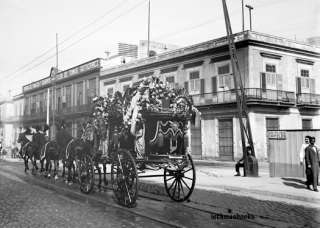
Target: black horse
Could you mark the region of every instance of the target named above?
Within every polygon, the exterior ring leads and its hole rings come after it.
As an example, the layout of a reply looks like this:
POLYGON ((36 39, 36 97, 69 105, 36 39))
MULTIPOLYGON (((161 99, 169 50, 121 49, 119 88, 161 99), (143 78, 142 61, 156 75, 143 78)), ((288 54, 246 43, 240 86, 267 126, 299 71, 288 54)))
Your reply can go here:
POLYGON ((29 170, 28 161, 30 159, 32 163, 33 166, 32 173, 34 173, 34 171, 38 169, 37 165, 36 164, 36 160, 34 159, 36 156, 36 147, 34 143, 26 137, 28 136, 26 135, 30 136, 32 135, 30 130, 28 129, 24 132, 20 133, 18 138, 17 142, 20 143, 21 147, 19 152, 20 156, 24 161, 25 168, 25 172, 27 172, 29 170))
POLYGON ((53 175, 55 179, 58 179, 58 175, 59 157, 60 159, 58 145, 56 141, 46 141, 41 150, 41 160, 40 158, 41 166, 41 172, 45 172, 45 176, 49 178, 51 177, 52 167, 52 161, 53 163, 54 171, 53 175), (44 162, 46 162, 45 167, 44 169, 44 162))

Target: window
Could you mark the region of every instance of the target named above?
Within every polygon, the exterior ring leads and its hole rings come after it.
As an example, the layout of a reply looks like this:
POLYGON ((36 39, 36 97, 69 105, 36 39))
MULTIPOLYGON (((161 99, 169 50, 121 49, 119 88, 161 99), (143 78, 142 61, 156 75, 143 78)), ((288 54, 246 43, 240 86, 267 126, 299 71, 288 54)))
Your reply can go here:
POLYGON ((218 79, 219 88, 223 88, 222 89, 227 91, 228 90, 234 89, 234 81, 229 62, 221 62, 223 63, 218 63, 217 67, 218 79))
POLYGON ((92 103, 92 99, 95 97, 96 93, 96 80, 95 78, 90 80, 89 80, 87 92, 87 100, 88 98, 87 102, 88 104, 92 103))
POLYGON ((308 78, 301 78, 301 89, 304 90, 309 90, 310 88, 310 79, 308 78))
POLYGON ((65 100, 65 103, 66 107, 71 107, 71 85, 67 86, 66 87, 66 93, 65 98, 66 96, 65 100))
POLYGON ((167 76, 166 79, 167 86, 172 89, 175 87, 175 77, 173 76, 167 76))
POLYGON ((218 71, 217 69, 218 75, 230 74, 230 64, 228 63, 220 66, 218 66, 218 71))
POLYGON ((61 88, 58 88, 56 91, 57 105, 56 103, 57 107, 58 113, 62 108, 62 99, 61 88))
POLYGON ((82 105, 83 105, 83 82, 79 82, 78 84, 77 82, 77 94, 76 98, 77 102, 76 101, 77 105, 77 106, 82 105))
POLYGON ((302 69, 300 71, 300 76, 303 77, 309 77, 309 71, 310 70, 302 69))
POLYGON ((302 119, 302 129, 305 130, 312 129, 312 119, 302 119))
POLYGON ((128 83, 127 85, 123 85, 123 93, 125 93, 125 92, 130 86, 128 83))
POLYGON ((268 62, 265 66, 265 68, 266 72, 275 73, 276 73, 276 65, 274 64, 268 64, 268 62))
POLYGON ((113 87, 109 87, 108 89, 107 87, 107 94, 108 96, 112 96, 113 94, 113 87))
POLYGON ((191 71, 189 72, 190 86, 190 94, 195 94, 200 93, 200 72, 198 71, 191 71))
POLYGON ((266 118, 266 129, 267 131, 272 130, 278 130, 280 129, 279 124, 279 119, 277 118, 266 118))

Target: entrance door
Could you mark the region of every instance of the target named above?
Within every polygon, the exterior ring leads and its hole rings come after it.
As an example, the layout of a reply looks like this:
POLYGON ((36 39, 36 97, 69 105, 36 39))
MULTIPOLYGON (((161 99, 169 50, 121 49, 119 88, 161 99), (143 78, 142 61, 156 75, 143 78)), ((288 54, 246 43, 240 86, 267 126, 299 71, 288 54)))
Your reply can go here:
POLYGON ((232 119, 220 119, 219 122, 219 158, 222 160, 229 161, 233 161, 233 124, 232 119))

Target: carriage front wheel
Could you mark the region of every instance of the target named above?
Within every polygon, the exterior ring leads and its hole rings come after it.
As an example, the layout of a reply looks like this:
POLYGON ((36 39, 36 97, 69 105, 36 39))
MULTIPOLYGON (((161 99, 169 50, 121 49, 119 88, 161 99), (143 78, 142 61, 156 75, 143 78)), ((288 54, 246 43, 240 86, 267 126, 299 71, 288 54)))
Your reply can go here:
POLYGON ((196 174, 194 164, 191 155, 187 154, 185 159, 178 163, 177 167, 173 168, 169 167, 164 169, 164 183, 166 191, 169 197, 173 200, 178 202, 182 202, 189 199, 194 189, 196 178, 196 174))
POLYGON ((138 194, 138 178, 135 160, 129 151, 124 149, 119 149, 115 154, 112 160, 111 169, 111 181, 113 190, 116 198, 119 204, 128 207, 133 207, 136 205, 136 201, 138 194))
POLYGON ((94 165, 92 159, 88 154, 80 159, 78 165, 79 163, 78 169, 80 188, 81 192, 88 194, 93 190, 94 182, 94 165))

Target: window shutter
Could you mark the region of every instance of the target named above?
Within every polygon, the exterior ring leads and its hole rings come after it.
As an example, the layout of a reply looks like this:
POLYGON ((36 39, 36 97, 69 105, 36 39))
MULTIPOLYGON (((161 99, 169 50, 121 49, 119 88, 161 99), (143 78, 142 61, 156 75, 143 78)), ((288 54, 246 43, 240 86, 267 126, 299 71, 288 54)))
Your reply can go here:
POLYGON ((217 77, 215 76, 213 77, 212 78, 212 93, 217 93, 217 77))
POLYGON ((310 78, 310 83, 309 81, 310 85, 310 92, 311 94, 315 94, 316 93, 315 90, 315 79, 314 78, 310 78))
POLYGON ((189 87, 188 89, 189 86, 189 83, 188 82, 184 82, 184 87, 187 93, 189 91, 189 87))
POLYGON ((265 73, 261 73, 261 85, 262 91, 264 91, 265 93, 266 89, 266 74, 265 73))
POLYGON ((201 96, 204 96, 205 90, 205 79, 200 79, 200 92, 201 96))
POLYGON ((283 90, 283 78, 281 74, 277 74, 277 90, 283 90))
POLYGON ((297 89, 297 94, 301 94, 301 78, 297 77, 296 83, 297 89))

